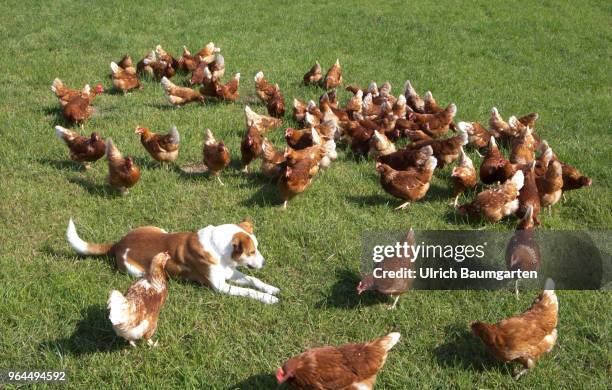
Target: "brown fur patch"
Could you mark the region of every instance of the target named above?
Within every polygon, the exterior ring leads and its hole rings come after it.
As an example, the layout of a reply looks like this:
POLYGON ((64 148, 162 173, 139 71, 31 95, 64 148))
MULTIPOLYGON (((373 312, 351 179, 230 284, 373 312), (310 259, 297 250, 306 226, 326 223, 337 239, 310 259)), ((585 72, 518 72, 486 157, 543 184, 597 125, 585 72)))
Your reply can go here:
POLYGON ((241 256, 251 256, 256 253, 256 249, 253 241, 249 235, 245 233, 240 232, 235 234, 232 240, 233 251, 232 252, 232 258, 237 262, 241 256))

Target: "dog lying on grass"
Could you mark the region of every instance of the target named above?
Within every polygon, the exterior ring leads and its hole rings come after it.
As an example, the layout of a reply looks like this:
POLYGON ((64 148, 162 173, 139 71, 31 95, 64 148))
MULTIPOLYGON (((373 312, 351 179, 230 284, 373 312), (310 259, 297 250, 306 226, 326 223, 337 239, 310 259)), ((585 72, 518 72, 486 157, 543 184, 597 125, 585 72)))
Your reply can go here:
POLYGON ((258 242, 253 233, 253 227, 250 221, 246 220, 238 224, 210 225, 196 232, 169 233, 162 229, 151 226, 137 228, 129 232, 116 243, 96 244, 85 242, 78 235, 72 219, 68 223, 67 234, 68 243, 78 254, 95 256, 108 255, 115 258, 117 267, 132 276, 142 277, 150 267, 150 263, 155 255, 161 252, 168 252, 171 257, 166 266, 167 273, 173 278, 192 281, 208 286, 221 293, 252 298, 267 304, 273 304, 278 302, 279 289, 263 282, 257 278, 244 274, 236 269, 242 265, 252 269, 261 269, 265 264, 265 260, 257 248, 258 242), (229 284, 229 280, 236 285, 229 284))

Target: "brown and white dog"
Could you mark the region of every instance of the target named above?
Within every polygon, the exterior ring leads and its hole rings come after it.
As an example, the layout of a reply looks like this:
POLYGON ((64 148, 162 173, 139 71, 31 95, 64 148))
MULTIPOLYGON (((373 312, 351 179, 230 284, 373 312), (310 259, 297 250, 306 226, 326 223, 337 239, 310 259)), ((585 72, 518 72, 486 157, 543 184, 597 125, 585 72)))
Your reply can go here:
POLYGON ((169 233, 162 229, 151 226, 137 228, 129 232, 115 244, 94 244, 85 242, 78 235, 72 219, 68 223, 67 234, 68 243, 79 255, 109 255, 114 257, 118 268, 134 277, 142 277, 149 268, 152 257, 161 252, 168 252, 171 257, 166 266, 167 273, 174 278, 193 281, 206 285, 221 293, 252 298, 268 304, 278 303, 277 295, 280 290, 254 277, 243 274, 235 268, 242 266, 258 270, 264 266, 265 260, 257 248, 258 242, 253 233, 252 224, 246 220, 238 224, 210 225, 196 232, 169 233), (231 281, 239 286, 231 285, 227 281, 231 281))

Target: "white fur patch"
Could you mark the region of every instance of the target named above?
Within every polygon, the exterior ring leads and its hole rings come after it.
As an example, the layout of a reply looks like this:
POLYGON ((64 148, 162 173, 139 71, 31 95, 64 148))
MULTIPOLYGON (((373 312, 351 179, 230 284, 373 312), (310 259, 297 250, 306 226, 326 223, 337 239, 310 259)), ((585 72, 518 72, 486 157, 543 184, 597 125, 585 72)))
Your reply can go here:
POLYGON ((80 255, 88 255, 89 253, 88 244, 79 237, 72 219, 70 219, 66 233, 68 242, 71 247, 80 255))
POLYGON ((257 241, 255 237, 234 224, 226 224, 224 225, 214 226, 210 225, 198 231, 198 237, 204 249, 220 262, 221 265, 228 265, 232 262, 231 257, 232 251, 231 240, 236 233, 242 232, 248 234, 253 240, 257 248, 257 241))
POLYGON ((131 263, 130 262, 128 258, 129 248, 126 248, 126 249, 122 256, 126 271, 130 276, 137 277, 143 277, 145 274, 144 270, 143 270, 139 267, 131 263))

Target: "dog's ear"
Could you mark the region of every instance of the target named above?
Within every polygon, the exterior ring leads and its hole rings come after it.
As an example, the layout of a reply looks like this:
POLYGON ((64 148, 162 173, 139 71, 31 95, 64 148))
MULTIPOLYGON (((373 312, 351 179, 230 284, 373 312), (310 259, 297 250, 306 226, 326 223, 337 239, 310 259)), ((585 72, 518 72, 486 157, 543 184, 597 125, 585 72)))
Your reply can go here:
POLYGON ((237 225, 250 234, 253 234, 253 227, 251 219, 248 217, 247 217, 237 225))
POLYGON ((239 235, 234 235, 234 236, 231 242, 232 246, 232 255, 231 255, 233 259, 239 259, 243 252, 243 248, 242 241, 239 235))

